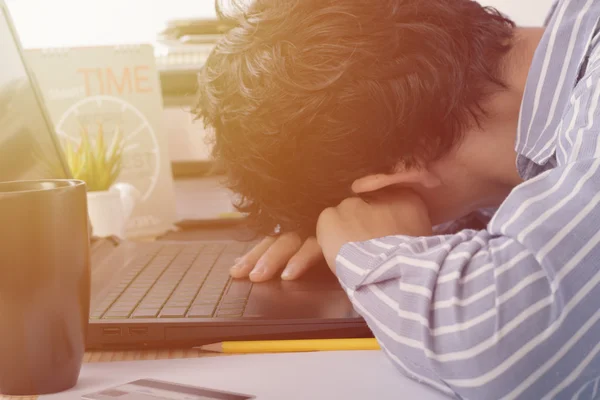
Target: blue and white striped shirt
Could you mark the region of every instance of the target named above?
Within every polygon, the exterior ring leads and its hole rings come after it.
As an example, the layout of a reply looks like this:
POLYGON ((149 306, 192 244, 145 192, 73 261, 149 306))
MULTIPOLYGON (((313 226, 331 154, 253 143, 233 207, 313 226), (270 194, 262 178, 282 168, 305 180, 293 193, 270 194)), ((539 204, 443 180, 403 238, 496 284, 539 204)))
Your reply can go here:
POLYGON ((561 0, 553 9, 542 40, 534 56, 522 104, 516 148, 518 155, 517 166, 524 182, 513 190, 496 212, 485 230, 463 230, 456 234, 425 237, 392 236, 343 246, 337 258, 337 274, 356 309, 365 319, 379 341, 383 350, 404 373, 451 395, 471 399, 600 399, 600 43, 599 25, 600 0, 561 0))

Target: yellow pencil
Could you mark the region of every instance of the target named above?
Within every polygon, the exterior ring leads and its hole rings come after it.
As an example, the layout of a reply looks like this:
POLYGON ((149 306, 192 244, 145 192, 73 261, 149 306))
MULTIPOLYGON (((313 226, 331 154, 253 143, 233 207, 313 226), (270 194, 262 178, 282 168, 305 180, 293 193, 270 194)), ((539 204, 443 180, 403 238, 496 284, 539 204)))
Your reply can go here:
POLYGON ((375 338, 359 338, 357 339, 323 339, 301 340, 249 341, 243 341, 223 342, 200 346, 200 349, 207 351, 225 353, 273 353, 296 352, 327 351, 358 350, 378 350, 381 348, 375 338))

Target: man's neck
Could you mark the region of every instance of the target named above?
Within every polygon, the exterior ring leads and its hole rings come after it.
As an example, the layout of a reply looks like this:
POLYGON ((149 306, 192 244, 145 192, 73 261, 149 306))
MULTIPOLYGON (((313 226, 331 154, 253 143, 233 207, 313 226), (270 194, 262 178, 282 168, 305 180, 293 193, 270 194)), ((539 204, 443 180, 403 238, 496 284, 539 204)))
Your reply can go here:
POLYGON ((502 92, 493 100, 492 109, 497 111, 489 123, 492 134, 489 140, 498 141, 489 148, 495 147, 494 154, 496 168, 490 172, 495 175, 491 177, 509 190, 521 183, 522 180, 516 169, 516 154, 514 150, 521 105, 523 98, 530 68, 536 50, 544 33, 544 28, 517 28, 515 34, 511 50, 505 57, 504 63, 503 80, 508 89, 502 92))
POLYGON ((517 94, 522 100, 530 68, 535 52, 538 47, 544 33, 544 28, 536 27, 538 28, 516 28, 513 40, 513 45, 510 51, 505 57, 504 72, 504 80, 510 90, 517 94))
POLYGON ((501 78, 507 88, 497 91, 489 97, 484 105, 487 115, 480 127, 466 132, 464 140, 447 165, 443 165, 440 172, 442 176, 452 169, 447 166, 460 165, 463 172, 451 172, 452 176, 464 175, 468 177, 463 181, 456 181, 446 176, 444 181, 451 181, 453 186, 470 193, 466 198, 474 209, 501 204, 514 187, 523 182, 517 170, 515 146, 521 105, 530 68, 534 54, 543 34, 543 28, 518 28, 515 33, 513 46, 504 59, 501 78))

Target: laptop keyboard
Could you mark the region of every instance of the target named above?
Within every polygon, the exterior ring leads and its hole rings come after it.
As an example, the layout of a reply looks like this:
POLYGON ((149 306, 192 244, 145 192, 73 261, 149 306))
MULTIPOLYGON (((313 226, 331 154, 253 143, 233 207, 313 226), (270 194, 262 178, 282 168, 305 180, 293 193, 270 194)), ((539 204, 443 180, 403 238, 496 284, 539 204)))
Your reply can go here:
POLYGON ((122 280, 91 313, 90 319, 189 318, 229 318, 242 317, 252 285, 250 281, 232 280, 229 275, 229 268, 235 263, 235 259, 246 252, 249 244, 232 242, 233 243, 187 244, 178 244, 174 243, 162 244, 158 243, 147 252, 141 254, 132 261, 127 273, 122 280))

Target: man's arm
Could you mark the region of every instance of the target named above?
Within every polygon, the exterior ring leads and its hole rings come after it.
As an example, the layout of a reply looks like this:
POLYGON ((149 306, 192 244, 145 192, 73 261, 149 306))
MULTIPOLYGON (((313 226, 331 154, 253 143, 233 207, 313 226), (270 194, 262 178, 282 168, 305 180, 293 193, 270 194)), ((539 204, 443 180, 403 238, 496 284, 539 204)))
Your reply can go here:
POLYGON ((465 398, 564 398, 573 396, 572 387, 578 387, 588 396, 597 389, 600 370, 600 153, 599 70, 592 65, 588 69, 594 72, 581 81, 572 100, 576 107, 566 118, 556 143, 558 166, 518 186, 503 203, 485 231, 465 230, 455 235, 425 237, 389 236, 380 239, 345 244, 336 258, 336 273, 358 312, 363 315, 387 354, 406 373, 443 391, 450 390, 465 398))

